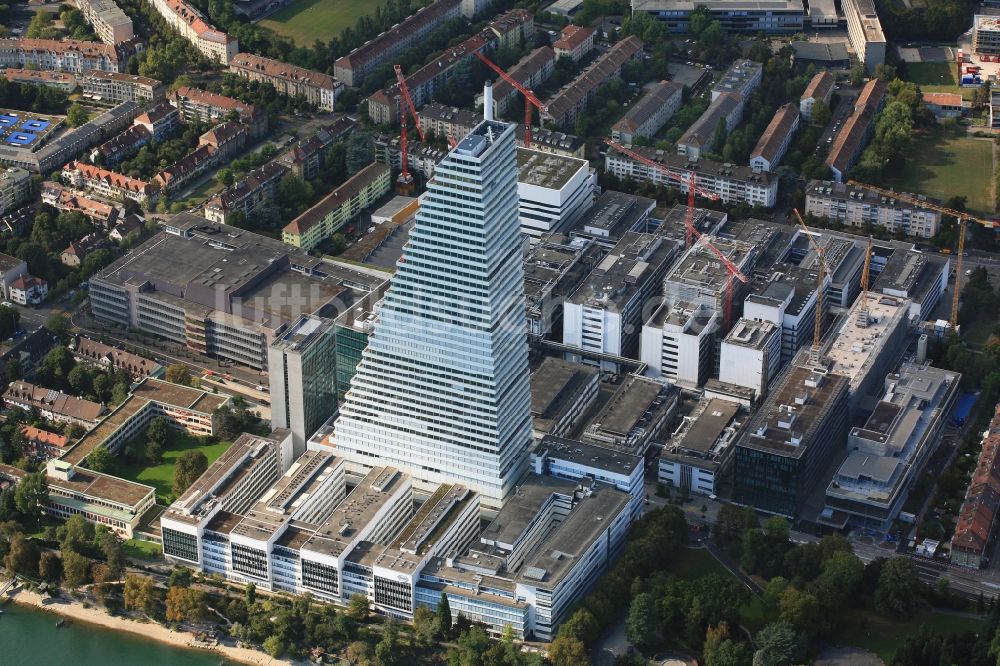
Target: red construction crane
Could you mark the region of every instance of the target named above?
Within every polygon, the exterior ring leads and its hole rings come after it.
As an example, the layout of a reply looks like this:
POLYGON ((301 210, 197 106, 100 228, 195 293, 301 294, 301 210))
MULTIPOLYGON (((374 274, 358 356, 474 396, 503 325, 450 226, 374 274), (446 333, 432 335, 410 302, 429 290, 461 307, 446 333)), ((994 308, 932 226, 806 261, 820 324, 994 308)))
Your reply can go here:
POLYGON ((531 131, 532 121, 532 105, 538 108, 540 115, 545 112, 545 107, 533 92, 508 75, 504 70, 494 63, 480 51, 475 51, 476 56, 504 80, 524 95, 525 101, 524 144, 525 148, 530 148, 532 135, 531 131))
POLYGON ((689 248, 694 242, 694 235, 692 231, 694 227, 695 193, 714 201, 718 201, 721 197, 713 192, 697 187, 695 171, 691 171, 686 182, 681 176, 670 170, 665 166, 645 157, 634 151, 610 139, 605 139, 605 143, 610 147, 635 160, 659 171, 675 182, 679 186, 687 186, 687 208, 685 222, 687 230, 686 243, 689 248))
POLYGON ((723 302, 724 310, 724 330, 728 331, 732 323, 732 311, 735 288, 735 279, 746 285, 750 279, 723 253, 706 239, 696 228, 693 221, 695 206, 695 192, 710 200, 720 200, 720 196, 697 186, 694 171, 690 174, 686 183, 680 175, 674 173, 667 167, 643 156, 632 150, 610 139, 605 139, 605 144, 629 157, 663 173, 679 185, 687 185, 688 200, 685 221, 687 244, 689 248, 694 242, 699 241, 711 251, 723 264, 729 273, 730 278, 727 284, 723 302))
POLYGON ((408 121, 407 110, 414 121, 417 130, 422 142, 426 141, 424 133, 420 125, 418 116, 409 91, 401 65, 397 64, 394 69, 404 103, 404 107, 401 111, 400 117, 401 129, 400 135, 401 145, 401 171, 398 182, 401 187, 408 189, 414 180, 409 172, 408 163, 408 121))

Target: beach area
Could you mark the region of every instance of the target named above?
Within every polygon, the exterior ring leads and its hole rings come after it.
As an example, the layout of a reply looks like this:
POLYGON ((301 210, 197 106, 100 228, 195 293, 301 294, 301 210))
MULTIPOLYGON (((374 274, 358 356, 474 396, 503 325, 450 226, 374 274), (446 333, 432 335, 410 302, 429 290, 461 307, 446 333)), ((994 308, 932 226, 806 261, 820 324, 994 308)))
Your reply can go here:
POLYGON ((106 629, 129 633, 176 647, 196 650, 203 653, 215 653, 225 660, 258 666, 294 666, 297 662, 273 658, 263 652, 251 649, 224 645, 207 645, 201 642, 191 633, 184 631, 174 631, 153 621, 143 622, 117 616, 111 616, 103 609, 91 607, 87 608, 80 602, 68 598, 50 599, 32 591, 22 588, 11 592, 10 598, 14 603, 29 606, 58 615, 71 621, 93 625, 106 629))

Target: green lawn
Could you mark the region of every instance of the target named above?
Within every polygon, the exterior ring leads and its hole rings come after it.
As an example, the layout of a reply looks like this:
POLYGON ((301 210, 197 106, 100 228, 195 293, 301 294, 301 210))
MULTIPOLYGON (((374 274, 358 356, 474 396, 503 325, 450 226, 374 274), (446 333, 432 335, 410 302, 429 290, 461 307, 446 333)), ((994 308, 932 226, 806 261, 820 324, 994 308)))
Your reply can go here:
POLYGON ((886 185, 896 189, 945 200, 958 195, 967 196, 969 210, 985 214, 992 213, 993 165, 991 140, 968 137, 963 126, 951 128, 936 127, 924 134, 915 136, 907 150, 906 160, 902 168, 887 179, 886 185))
POLYGON ((727 569, 705 549, 680 548, 669 571, 680 578, 692 580, 713 574, 724 575, 730 575, 727 569))
POLYGON ((907 622, 896 622, 880 617, 869 611, 858 611, 850 614, 850 619, 841 630, 830 642, 848 645, 869 650, 875 653, 887 663, 889 662, 906 637, 924 627, 943 633, 960 632, 981 629, 984 621, 931 611, 925 611, 907 622))
POLYGON ((126 557, 134 559, 159 559, 162 555, 162 549, 160 545, 153 542, 131 539, 124 542, 123 547, 126 557))
POLYGON ((953 62, 926 62, 922 63, 906 63, 907 80, 918 84, 923 92, 935 92, 958 93, 962 95, 964 99, 971 101, 975 88, 960 88, 958 84, 958 77, 957 64, 953 62))
POLYGON ((361 16, 374 13, 375 8, 385 4, 385 0, 293 0, 295 1, 260 21, 259 25, 273 30, 277 33, 292 38, 299 47, 311 47, 317 39, 326 42, 339 35, 344 28, 353 27, 361 16))
POLYGON ((176 461, 186 451, 194 449, 204 453, 210 466, 232 443, 227 441, 205 444, 199 439, 185 433, 174 432, 174 438, 170 448, 163 453, 163 463, 156 465, 151 465, 120 462, 113 471, 114 475, 133 481, 152 486, 156 489, 157 501, 168 504, 171 496, 176 461))

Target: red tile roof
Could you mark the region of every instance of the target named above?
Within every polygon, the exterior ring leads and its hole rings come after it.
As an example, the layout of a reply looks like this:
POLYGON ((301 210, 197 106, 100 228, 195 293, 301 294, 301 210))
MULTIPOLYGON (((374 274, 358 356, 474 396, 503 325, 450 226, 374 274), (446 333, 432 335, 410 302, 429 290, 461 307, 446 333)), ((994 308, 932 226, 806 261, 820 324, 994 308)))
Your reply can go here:
POLYGON ((594 33, 593 28, 570 25, 562 29, 560 38, 552 44, 553 49, 572 51, 589 39, 594 33))

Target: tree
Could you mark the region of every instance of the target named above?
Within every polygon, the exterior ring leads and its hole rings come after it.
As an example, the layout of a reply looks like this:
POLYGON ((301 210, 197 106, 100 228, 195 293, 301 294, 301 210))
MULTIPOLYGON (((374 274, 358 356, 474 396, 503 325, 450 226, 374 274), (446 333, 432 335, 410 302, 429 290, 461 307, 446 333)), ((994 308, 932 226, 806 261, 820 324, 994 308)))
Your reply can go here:
POLYGON ((641 648, 647 647, 652 643, 655 636, 657 623, 656 611, 652 595, 648 593, 640 593, 633 598, 626 622, 626 636, 628 640, 641 648))
POLYGON ((70 327, 70 323, 69 318, 62 314, 57 312, 49 316, 46 321, 45 328, 60 338, 65 341, 68 335, 70 327))
POLYGON ((53 583, 58 583, 62 575, 62 562, 60 557, 55 553, 51 551, 44 551, 39 559, 38 572, 39 577, 48 582, 53 583))
POLYGON ((111 577, 109 567, 102 563, 95 563, 91 566, 90 575, 93 582, 92 590, 96 600, 102 606, 106 606, 108 587, 107 583, 111 577))
POLYGON ((861 86, 865 79, 866 75, 866 71, 864 65, 861 63, 857 63, 852 68, 850 72, 850 82, 852 86, 857 87, 861 86))
POLYGON ((347 615, 352 619, 359 622, 365 621, 368 617, 369 613, 369 603, 366 596, 355 592, 350 598, 347 611, 347 615))
POLYGON ((6 306, 0 306, 0 339, 10 338, 18 329, 20 314, 16 309, 6 306))
POLYGON ((789 622, 800 632, 809 633, 814 632, 818 625, 820 609, 818 600, 813 595, 790 586, 781 596, 778 602, 778 606, 780 613, 780 619, 789 622))
POLYGON ((826 126, 830 121, 832 117, 832 112, 829 105, 822 100, 815 100, 812 111, 812 120, 814 124, 821 126, 826 126))
POLYGON ((33 541, 29 541, 22 533, 18 532, 9 540, 7 553, 2 560, 7 570, 13 573, 21 573, 27 575, 32 575, 39 570, 39 555, 37 547, 33 541))
POLYGON ((753 666, 787 666, 794 663, 798 663, 803 651, 800 640, 791 624, 784 621, 778 621, 765 626, 756 636, 757 649, 753 658, 753 666))
POLYGON ((125 564, 123 544, 121 539, 113 530, 106 530, 100 538, 99 546, 105 558, 108 570, 109 580, 119 580, 124 572, 125 568, 125 564))
POLYGON ((403 663, 402 646, 399 640, 399 630, 398 625, 390 616, 383 626, 382 639, 375 645, 375 658, 377 666, 396 666, 403 663))
POLYGON ((20 360, 16 358, 10 358, 4 366, 4 375, 7 381, 15 381, 21 379, 23 375, 22 366, 20 360))
POLYGON ((114 458, 110 451, 105 446, 97 446, 86 458, 87 467, 94 471, 101 473, 105 473, 112 469, 114 462, 114 458))
POLYGON ((148 614, 152 609, 156 601, 154 581, 150 578, 138 575, 127 575, 125 579, 124 592, 124 602, 126 609, 138 610, 148 614))
POLYGON ((435 635, 441 638, 447 638, 450 634, 452 626, 452 618, 449 601, 446 594, 443 591, 437 605, 436 613, 437 625, 436 623, 435 635))
POLYGON ((48 501, 48 487, 44 472, 35 472, 28 474, 17 484, 14 497, 17 509, 23 516, 36 519, 42 515, 42 508, 48 501))
POLYGON ((348 175, 353 175, 372 162, 373 158, 372 148, 373 144, 371 133, 355 131, 351 134, 347 142, 347 146, 345 158, 348 175))
POLYGON ((415 639, 421 645, 428 646, 433 643, 436 626, 436 618, 434 612, 429 608, 425 606, 419 606, 414 612, 413 626, 415 639))
POLYGON ((911 617, 916 609, 921 584, 917 575, 916 569, 912 561, 903 557, 895 557, 886 561, 879 576, 874 600, 876 610, 893 618, 904 619, 911 617))
POLYGON ((244 596, 245 602, 248 607, 253 605, 256 600, 256 586, 251 582, 246 584, 244 592, 244 596))
POLYGON ((859 558, 850 552, 837 551, 822 564, 822 571, 817 581, 817 587, 821 601, 826 607, 839 610, 848 606, 855 598, 864 576, 864 565, 859 558))
POLYGON ((65 582, 69 587, 74 589, 87 582, 89 571, 90 573, 91 562, 88 558, 72 550, 65 550, 63 553, 63 578, 65 582))
POLYGON ((178 363, 169 365, 165 371, 165 377, 166 381, 185 386, 191 386, 192 380, 191 372, 187 365, 178 363))
POLYGON ((207 613, 206 596, 204 592, 193 588, 173 586, 169 588, 166 597, 166 619, 171 622, 197 621, 205 617, 207 613))
POLYGON ((165 418, 161 417, 155 417, 150 423, 146 432, 146 457, 150 462, 157 463, 161 461, 162 457, 162 452, 167 445, 171 434, 170 427, 165 418))
POLYGON ((192 582, 192 570, 187 567, 181 566, 177 566, 172 569, 168 580, 168 587, 181 587, 185 588, 190 586, 192 582))
POLYGON ((572 638, 559 636, 551 644, 549 648, 549 660, 553 666, 589 666, 591 663, 584 644, 579 640, 572 638))
POLYGON ((26 37, 32 39, 54 39, 58 37, 58 32, 53 25, 52 16, 47 10, 42 9, 38 9, 32 18, 25 34, 26 37))
POLYGON ((70 126, 75 128, 80 127, 89 121, 89 114, 79 103, 73 103, 67 111, 66 117, 66 121, 70 126))
POLYGON ((88 551, 93 547, 95 536, 95 526, 86 520, 79 514, 73 514, 61 528, 60 547, 64 554, 68 551, 80 553, 88 551))
POLYGON ((750 660, 749 650, 746 644, 735 641, 731 638, 729 626, 725 621, 714 627, 710 626, 707 630, 703 650, 703 655, 705 666, 745 666, 750 660))
POLYGON ((175 468, 173 485, 172 489, 174 494, 179 496, 199 478, 208 469, 208 462, 206 457, 203 452, 196 450, 188 450, 183 453, 177 461, 175 468))
POLYGON ((281 657, 284 654, 286 647, 280 636, 272 635, 265 639, 262 644, 263 650, 270 656, 276 659, 281 657))

